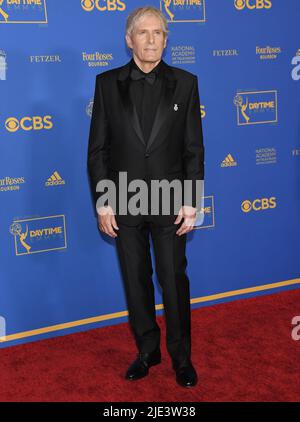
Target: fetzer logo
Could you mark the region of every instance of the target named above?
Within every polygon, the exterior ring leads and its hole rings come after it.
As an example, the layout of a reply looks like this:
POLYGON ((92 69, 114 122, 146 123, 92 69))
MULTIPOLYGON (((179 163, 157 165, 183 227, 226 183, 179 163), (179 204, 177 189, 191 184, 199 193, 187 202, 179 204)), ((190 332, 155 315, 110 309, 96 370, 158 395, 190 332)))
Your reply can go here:
POLYGON ((40 24, 48 23, 47 16, 46 4, 46 0, 0 0, 0 24, 27 24, 42 23, 40 24))

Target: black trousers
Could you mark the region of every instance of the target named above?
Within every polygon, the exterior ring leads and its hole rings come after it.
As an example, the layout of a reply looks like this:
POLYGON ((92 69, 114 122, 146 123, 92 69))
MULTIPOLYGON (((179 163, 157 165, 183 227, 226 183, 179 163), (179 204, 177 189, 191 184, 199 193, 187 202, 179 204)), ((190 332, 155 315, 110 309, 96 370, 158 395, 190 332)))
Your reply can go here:
POLYGON ((158 226, 152 221, 148 221, 146 216, 138 226, 129 226, 122 224, 117 221, 119 229, 117 232, 116 243, 124 283, 129 315, 129 322, 134 334, 139 352, 150 353, 160 348, 160 329, 156 321, 154 289, 152 278, 153 271, 150 250, 149 234, 151 233, 153 244, 157 277, 162 290, 164 309, 166 321, 166 346, 175 366, 180 366, 190 361, 191 351, 191 325, 189 280, 186 274, 187 259, 185 254, 186 246, 186 234, 179 236, 175 233, 182 223, 170 226, 158 226))

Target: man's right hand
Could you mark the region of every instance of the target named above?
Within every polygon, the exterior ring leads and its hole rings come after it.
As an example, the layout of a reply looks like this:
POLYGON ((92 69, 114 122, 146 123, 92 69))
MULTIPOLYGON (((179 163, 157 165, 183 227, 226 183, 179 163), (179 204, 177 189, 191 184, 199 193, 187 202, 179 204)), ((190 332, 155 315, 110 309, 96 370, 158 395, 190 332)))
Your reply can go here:
POLYGON ((102 206, 104 207, 97 208, 98 218, 98 226, 101 231, 113 238, 117 237, 117 235, 114 229, 119 230, 119 228, 117 225, 113 209, 109 206, 102 206))

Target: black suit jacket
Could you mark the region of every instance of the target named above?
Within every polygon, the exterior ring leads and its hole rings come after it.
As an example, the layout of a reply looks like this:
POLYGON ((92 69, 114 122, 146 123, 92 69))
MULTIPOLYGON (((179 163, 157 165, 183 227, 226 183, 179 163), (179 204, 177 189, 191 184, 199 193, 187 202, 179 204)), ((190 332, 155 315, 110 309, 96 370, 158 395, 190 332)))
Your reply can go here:
MULTIPOLYGON (((101 193, 96 193, 96 184, 103 179, 110 179, 116 183, 118 200, 118 178, 119 172, 127 172, 128 183, 134 179, 143 179, 148 185, 152 179, 171 181, 175 179, 183 180, 187 179, 192 180, 192 202, 182 204, 200 207, 196 200, 196 180, 204 180, 204 149, 197 76, 182 69, 170 66, 162 60, 164 80, 161 98, 153 124, 152 131, 147 144, 144 140, 136 109, 131 101, 129 93, 130 73, 130 62, 123 66, 98 74, 96 78, 93 109, 89 136, 88 157, 88 168, 93 196, 95 204, 101 193)), ((171 215, 153 216, 157 223, 164 225, 173 224, 177 211, 172 206, 174 197, 171 190, 171 215)), ((119 215, 117 202, 116 215, 117 221, 130 225, 136 225, 144 218, 140 215, 119 215)), ((129 192, 128 199, 135 194, 129 192)))

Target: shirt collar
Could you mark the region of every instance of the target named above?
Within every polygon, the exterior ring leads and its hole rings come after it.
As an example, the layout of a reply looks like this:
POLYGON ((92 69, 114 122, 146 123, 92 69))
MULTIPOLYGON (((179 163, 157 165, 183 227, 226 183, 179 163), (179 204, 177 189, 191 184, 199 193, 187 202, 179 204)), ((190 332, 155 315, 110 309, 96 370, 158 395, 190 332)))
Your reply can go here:
POLYGON ((145 75, 152 73, 156 73, 156 76, 159 76, 162 72, 162 60, 160 60, 160 62, 151 70, 152 71, 147 73, 142 70, 136 63, 132 57, 130 64, 131 65, 131 69, 135 68, 145 75))

